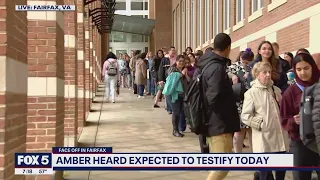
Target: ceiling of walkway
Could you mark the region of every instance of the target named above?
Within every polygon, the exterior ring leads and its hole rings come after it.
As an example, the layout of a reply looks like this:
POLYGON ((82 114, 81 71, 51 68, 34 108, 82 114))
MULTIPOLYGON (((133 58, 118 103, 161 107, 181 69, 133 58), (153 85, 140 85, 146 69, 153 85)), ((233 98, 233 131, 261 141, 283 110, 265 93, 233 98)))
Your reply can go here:
POLYGON ((123 15, 119 15, 115 14, 114 17, 114 19, 112 27, 112 31, 124 32, 128 33, 144 35, 151 35, 153 29, 155 25, 155 20, 142 18, 129 16, 123 15))

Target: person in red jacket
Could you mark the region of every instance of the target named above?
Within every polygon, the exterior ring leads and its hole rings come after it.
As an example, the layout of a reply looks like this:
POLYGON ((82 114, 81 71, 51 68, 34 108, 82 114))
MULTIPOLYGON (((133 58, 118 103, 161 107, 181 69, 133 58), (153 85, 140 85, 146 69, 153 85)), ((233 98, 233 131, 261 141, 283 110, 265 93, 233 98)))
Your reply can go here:
MULTIPOLYGON (((292 63, 295 76, 296 80, 296 83, 288 87, 288 89, 284 92, 280 107, 281 125, 282 123, 283 128, 287 130, 291 140, 290 148, 290 152, 294 154, 294 165, 300 167, 306 167, 319 166, 320 159, 319 155, 308 148, 304 145, 300 138, 299 131, 300 117, 299 117, 301 97, 303 91, 305 87, 311 86, 319 81, 320 73, 314 60, 310 54, 304 53, 300 53, 294 57, 292 63)), ((311 171, 293 171, 294 180, 310 180, 312 173, 311 171)), ((320 172, 317 172, 319 178, 320 176, 320 172)))

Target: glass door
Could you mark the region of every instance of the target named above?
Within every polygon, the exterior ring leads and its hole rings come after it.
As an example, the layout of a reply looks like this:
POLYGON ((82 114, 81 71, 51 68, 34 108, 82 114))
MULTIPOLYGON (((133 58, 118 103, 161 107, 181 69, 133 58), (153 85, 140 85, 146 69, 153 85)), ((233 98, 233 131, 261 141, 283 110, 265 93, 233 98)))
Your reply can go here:
POLYGON ((115 52, 115 54, 119 59, 119 55, 122 54, 127 54, 125 53, 129 54, 128 53, 127 49, 122 49, 124 48, 120 49, 115 49, 114 54, 115 52))

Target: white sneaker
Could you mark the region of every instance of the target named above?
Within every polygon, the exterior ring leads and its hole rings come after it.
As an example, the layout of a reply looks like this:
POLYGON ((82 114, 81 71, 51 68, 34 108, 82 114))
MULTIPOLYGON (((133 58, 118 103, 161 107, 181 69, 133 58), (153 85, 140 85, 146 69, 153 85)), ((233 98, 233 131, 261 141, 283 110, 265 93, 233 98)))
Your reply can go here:
POLYGON ((143 96, 138 95, 138 98, 141 98, 143 96))
POLYGON ((140 96, 140 98, 144 99, 146 97, 144 96, 140 96))

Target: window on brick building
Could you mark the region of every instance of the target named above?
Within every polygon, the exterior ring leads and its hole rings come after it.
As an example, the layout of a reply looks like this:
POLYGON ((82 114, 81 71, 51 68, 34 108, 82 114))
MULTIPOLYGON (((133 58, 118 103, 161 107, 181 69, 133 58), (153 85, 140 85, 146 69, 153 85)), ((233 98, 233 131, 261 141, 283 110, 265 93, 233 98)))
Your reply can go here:
POLYGON ((223 22, 223 26, 224 30, 226 30, 230 28, 230 0, 224 0, 223 3, 223 17, 224 21, 223 22))
POLYGON ((245 0, 237 0, 236 3, 236 22, 240 22, 240 21, 244 20, 245 16, 245 0))
POLYGON ((117 1, 116 3, 115 10, 126 10, 126 2, 125 1, 123 2, 119 1, 121 2, 117 1))
POLYGON ((131 10, 148 10, 148 1, 146 0, 131 0, 131 10))
POLYGON ((210 39, 210 14, 209 16, 210 12, 210 0, 205 0, 205 41, 211 40, 210 39))
POLYGON ((215 0, 213 1, 214 17, 213 15, 214 19, 213 17, 214 32, 214 36, 218 34, 219 32, 220 26, 219 28, 220 24, 220 15, 219 4, 219 0, 215 0))
POLYGON ((112 42, 126 42, 126 34, 122 32, 111 32, 112 38, 112 42))
POLYGON ((191 19, 190 26, 190 38, 189 36, 190 40, 190 46, 194 48, 194 36, 195 38, 194 30, 195 26, 194 24, 195 20, 194 7, 194 0, 191 1, 190 14, 191 19))
POLYGON ((182 1, 181 4, 181 29, 182 33, 181 35, 182 39, 181 50, 182 52, 183 50, 186 46, 186 30, 185 15, 186 14, 185 11, 186 7, 185 6, 185 1, 182 1))
POLYGON ((198 0, 197 15, 198 19, 197 20, 197 30, 198 28, 197 35, 197 46, 200 46, 202 43, 202 31, 203 31, 202 27, 203 29, 202 24, 203 26, 202 19, 202 0, 198 0))
POLYGON ((144 42, 144 36, 142 35, 132 34, 131 37, 131 42, 144 42))
POLYGON ((176 48, 179 53, 181 48, 180 46, 181 46, 180 44, 181 40, 180 42, 181 38, 181 27, 180 12, 180 6, 178 6, 176 11, 177 17, 177 43, 176 48))
POLYGON ((176 45, 177 39, 177 30, 176 15, 176 11, 174 11, 173 14, 174 28, 173 29, 174 35, 174 39, 173 37, 174 41, 174 45, 176 48, 177 43, 176 45))
POLYGON ((191 38, 190 33, 191 26, 190 28, 190 15, 191 17, 190 12, 190 5, 189 7, 190 0, 186 0, 186 46, 190 46, 190 36, 191 38))
POLYGON ((252 8, 252 13, 262 8, 264 5, 263 1, 265 0, 252 0, 251 6, 252 8))

